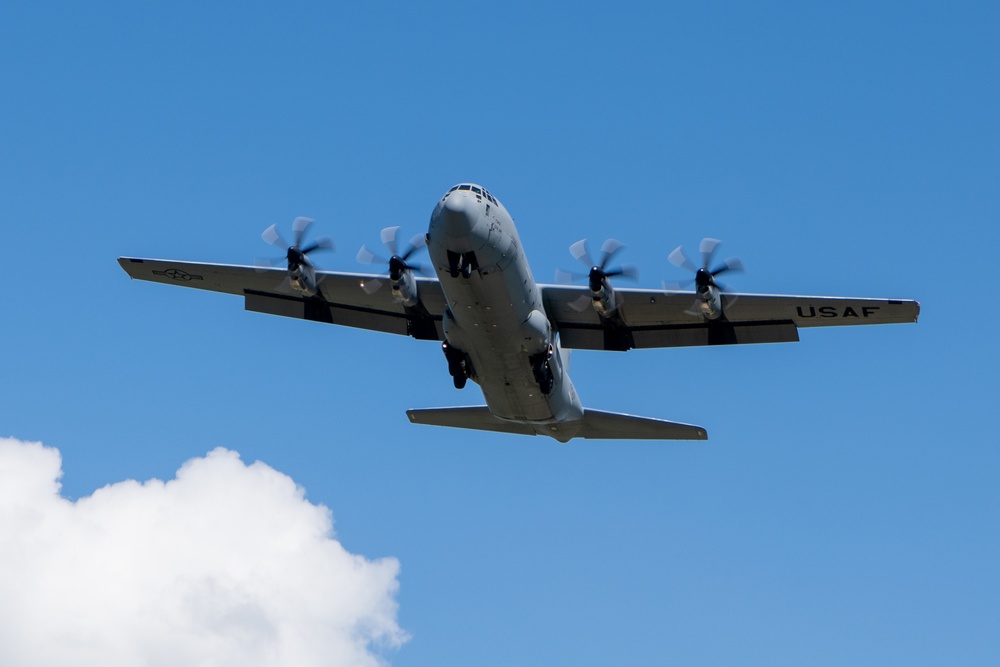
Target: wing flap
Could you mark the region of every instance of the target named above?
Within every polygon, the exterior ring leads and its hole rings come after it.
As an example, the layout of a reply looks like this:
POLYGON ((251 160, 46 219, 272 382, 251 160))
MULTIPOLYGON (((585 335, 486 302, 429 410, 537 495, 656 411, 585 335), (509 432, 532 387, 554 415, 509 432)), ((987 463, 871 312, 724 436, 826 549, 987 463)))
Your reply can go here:
POLYGON ((565 348, 610 350, 637 348, 657 348, 735 344, 749 344, 795 342, 799 340, 797 328, 792 322, 768 322, 733 324, 728 322, 636 328, 626 330, 630 337, 630 344, 626 347, 618 346, 619 337, 612 335, 598 326, 592 327, 565 326, 560 329, 560 343, 565 348))
POLYGON ((351 308, 329 303, 317 298, 311 299, 246 291, 245 297, 245 309, 249 311, 282 316, 402 335, 409 334, 409 319, 403 314, 390 313, 368 309, 351 308))

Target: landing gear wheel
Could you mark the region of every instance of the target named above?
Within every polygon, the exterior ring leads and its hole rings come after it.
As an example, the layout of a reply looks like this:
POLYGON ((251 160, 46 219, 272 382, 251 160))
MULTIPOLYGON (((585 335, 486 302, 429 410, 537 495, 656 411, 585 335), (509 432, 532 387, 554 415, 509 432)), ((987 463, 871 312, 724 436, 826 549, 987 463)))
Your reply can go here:
POLYGON ((461 389, 465 387, 469 376, 468 367, 468 363, 463 352, 451 346, 448 342, 443 342, 442 348, 447 360, 449 373, 452 376, 454 385, 456 389, 461 389))
POLYGON ((478 264, 474 252, 460 253, 455 252, 447 250, 449 275, 454 279, 460 276, 465 279, 469 279, 474 271, 478 269, 478 264))
POLYGON ((543 395, 548 395, 554 389, 554 378, 549 361, 554 353, 552 346, 550 345, 547 350, 533 356, 530 360, 535 381, 543 395))
POLYGON ((539 381, 540 391, 545 395, 549 395, 554 387, 554 377, 549 366, 548 362, 545 362, 541 380, 539 381))

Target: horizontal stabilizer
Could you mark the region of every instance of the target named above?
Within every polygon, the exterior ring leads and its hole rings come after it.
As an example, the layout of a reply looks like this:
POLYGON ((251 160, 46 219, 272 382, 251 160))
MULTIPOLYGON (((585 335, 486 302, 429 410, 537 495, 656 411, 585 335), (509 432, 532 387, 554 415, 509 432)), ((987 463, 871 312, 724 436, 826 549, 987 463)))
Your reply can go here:
POLYGON ((577 436, 592 439, 644 439, 667 440, 707 440, 707 434, 704 427, 652 418, 640 417, 622 413, 607 412, 585 409, 582 429, 577 436))
POLYGON ((525 423, 504 421, 494 416, 487 406, 464 406, 462 407, 451 407, 407 410, 407 415, 412 424, 420 424, 491 431, 529 435, 536 435, 534 428, 530 425, 525 423))
POLYGON ((565 422, 539 423, 512 422, 499 419, 491 413, 487 406, 470 406, 407 410, 407 415, 411 423, 528 435, 546 435, 565 442, 575 437, 593 439, 706 440, 707 434, 703 427, 657 419, 586 409, 582 420, 565 422))

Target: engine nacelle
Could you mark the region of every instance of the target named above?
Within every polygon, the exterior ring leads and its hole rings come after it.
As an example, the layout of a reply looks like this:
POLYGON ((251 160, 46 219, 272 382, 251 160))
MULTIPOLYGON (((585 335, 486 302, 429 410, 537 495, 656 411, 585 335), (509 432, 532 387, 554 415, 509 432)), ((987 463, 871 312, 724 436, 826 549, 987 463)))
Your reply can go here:
POLYGON ((707 285, 697 287, 697 299, 696 303, 699 310, 704 317, 709 320, 715 320, 721 317, 723 313, 723 309, 720 290, 715 285, 707 285))
POLYGON ((400 272, 398 280, 390 277, 391 291, 394 299, 406 307, 414 307, 418 305, 419 301, 417 282, 413 275, 412 271, 407 270, 400 272))
POLYGON ((293 290, 304 296, 309 297, 315 296, 318 292, 315 270, 313 266, 305 261, 301 263, 289 263, 288 270, 289 284, 293 290))
POLYGON ((602 282, 600 289, 596 291, 592 290, 592 304, 596 312, 604 319, 612 319, 618 308, 618 300, 616 292, 606 280, 602 282))

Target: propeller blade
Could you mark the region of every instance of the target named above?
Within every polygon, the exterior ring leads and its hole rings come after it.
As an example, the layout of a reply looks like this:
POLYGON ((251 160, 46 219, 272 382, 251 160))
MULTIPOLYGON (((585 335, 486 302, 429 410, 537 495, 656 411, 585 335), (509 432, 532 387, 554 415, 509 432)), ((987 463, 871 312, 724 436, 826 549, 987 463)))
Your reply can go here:
POLYGON ((383 281, 378 279, 371 279, 373 280, 362 281, 360 285, 362 289, 367 293, 365 294, 371 295, 378 291, 383 285, 383 281))
POLYGON ((562 284, 566 284, 574 282, 578 282, 587 278, 588 278, 588 274, 562 270, 557 268, 555 272, 555 282, 562 284))
POLYGON ((605 276, 608 277, 621 276, 627 279, 637 280, 638 276, 638 269, 633 266, 623 266, 616 269, 610 270, 605 272, 605 276))
POLYGON ((426 246, 426 237, 422 234, 418 234, 410 239, 407 250, 400 257, 405 261, 409 259, 415 252, 426 246))
POLYGON ((739 258, 734 257, 728 259, 718 268, 711 272, 713 276, 717 276, 723 273, 731 271, 735 272, 744 271, 744 266, 742 262, 739 258))
POLYGON ((584 294, 577 299, 567 304, 571 309, 577 312, 582 312, 591 307, 592 299, 589 295, 584 294))
POLYGON ((284 249, 288 247, 288 245, 278 231, 276 225, 272 225, 263 232, 261 236, 264 241, 269 244, 284 249))
POLYGON ((394 226, 392 227, 386 227, 381 231, 380 236, 382 242, 390 252, 393 257, 398 254, 397 245, 397 237, 400 226, 394 226))
POLYGON ((302 241, 306 231, 314 220, 307 217, 300 216, 295 218, 292 224, 292 228, 295 233, 295 241, 294 245, 297 247, 301 247, 302 241))
POLYGON ((595 265, 591 257, 587 248, 587 239, 582 239, 570 246, 569 251, 572 256, 586 265, 590 267, 595 265))
POLYGON ((328 237, 322 237, 301 250, 305 255, 318 249, 327 250, 334 250, 334 242, 328 237))
POLYGON ((700 242, 699 250, 702 255, 703 260, 702 265, 705 269, 708 267, 716 249, 721 242, 720 240, 706 237, 700 242))
POLYGON ((369 264, 378 263, 380 264, 389 262, 388 260, 373 252, 363 245, 356 256, 357 261, 363 264, 369 264))
POLYGON ((668 261, 675 266, 689 271, 693 273, 697 271, 697 267, 687 258, 683 251, 682 246, 677 246, 668 256, 668 261))
POLYGON ((602 260, 599 266, 603 271, 606 268, 612 258, 625 247, 623 243, 613 238, 608 238, 602 246, 602 251, 603 255, 602 260))

